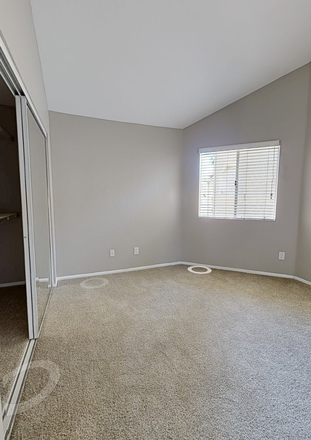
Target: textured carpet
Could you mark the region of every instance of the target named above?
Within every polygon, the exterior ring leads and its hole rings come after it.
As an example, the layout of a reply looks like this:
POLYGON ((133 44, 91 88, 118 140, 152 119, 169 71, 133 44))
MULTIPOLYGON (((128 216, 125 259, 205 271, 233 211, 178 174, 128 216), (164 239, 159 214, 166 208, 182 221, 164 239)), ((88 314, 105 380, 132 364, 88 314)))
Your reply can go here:
POLYGON ((2 378, 16 368, 20 363, 28 342, 28 329, 27 316, 26 293, 25 286, 18 286, 14 287, 2 288, 0 290, 0 393, 2 403, 5 403, 11 388, 12 380, 5 386, 3 385, 2 378))
MULTIPOLYGON (((240 439, 299 440, 311 439, 311 288, 296 281, 214 270, 210 275, 197 275, 188 272, 185 265, 105 276, 109 283, 101 287, 99 279, 64 282, 54 292, 33 361, 52 361, 60 370, 60 380, 49 396, 35 407, 18 415, 11 440, 109 440, 153 440, 240 439)), ((22 401, 27 402, 44 388, 49 381, 49 373, 42 365, 30 370, 22 401)))

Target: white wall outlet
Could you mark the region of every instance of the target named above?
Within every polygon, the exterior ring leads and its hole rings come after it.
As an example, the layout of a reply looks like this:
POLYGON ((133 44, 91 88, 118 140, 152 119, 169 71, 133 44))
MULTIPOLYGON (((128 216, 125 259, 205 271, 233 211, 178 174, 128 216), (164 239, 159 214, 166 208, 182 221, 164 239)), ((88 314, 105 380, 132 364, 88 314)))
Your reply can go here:
POLYGON ((139 247, 134 247, 133 250, 134 255, 138 255, 139 253, 139 247))
POLYGON ((114 249, 110 249, 109 253, 110 257, 115 257, 115 250, 114 249))
POLYGON ((279 252, 279 260, 285 260, 285 252, 279 252))

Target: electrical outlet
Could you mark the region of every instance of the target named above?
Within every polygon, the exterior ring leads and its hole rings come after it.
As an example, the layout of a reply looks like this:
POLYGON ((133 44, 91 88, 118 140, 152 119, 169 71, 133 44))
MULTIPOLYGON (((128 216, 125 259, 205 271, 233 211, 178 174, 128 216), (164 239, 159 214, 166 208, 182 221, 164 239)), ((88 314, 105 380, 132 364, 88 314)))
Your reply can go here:
POLYGON ((139 247, 134 247, 133 250, 134 255, 138 255, 139 253, 139 247))
POLYGON ((279 260, 285 260, 285 252, 279 252, 279 260))
POLYGON ((109 253, 110 257, 115 257, 115 250, 114 249, 110 249, 109 253))

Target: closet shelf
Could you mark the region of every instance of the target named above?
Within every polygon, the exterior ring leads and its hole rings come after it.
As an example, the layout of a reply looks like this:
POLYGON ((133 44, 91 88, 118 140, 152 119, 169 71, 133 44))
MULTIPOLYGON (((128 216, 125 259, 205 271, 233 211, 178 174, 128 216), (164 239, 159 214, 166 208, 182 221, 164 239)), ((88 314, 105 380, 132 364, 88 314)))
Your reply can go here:
POLYGON ((17 213, 1 213, 0 211, 0 223, 2 223, 16 218, 20 215, 17 213))

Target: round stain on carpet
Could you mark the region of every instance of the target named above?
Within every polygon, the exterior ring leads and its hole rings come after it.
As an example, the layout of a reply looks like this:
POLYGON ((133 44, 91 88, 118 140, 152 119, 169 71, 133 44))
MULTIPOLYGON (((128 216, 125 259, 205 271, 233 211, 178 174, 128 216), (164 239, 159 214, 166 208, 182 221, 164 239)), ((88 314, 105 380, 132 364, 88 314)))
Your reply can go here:
POLYGON ((195 266, 188 267, 188 271, 192 272, 190 273, 201 274, 207 274, 212 272, 212 269, 208 268, 210 267, 199 265, 195 266))
POLYGON ((80 285, 83 289, 91 289, 100 288, 108 284, 109 281, 107 279, 103 278, 89 278, 91 279, 87 279, 81 282, 80 285))

